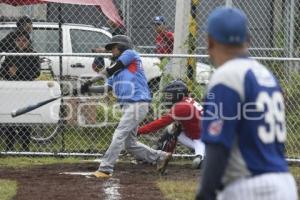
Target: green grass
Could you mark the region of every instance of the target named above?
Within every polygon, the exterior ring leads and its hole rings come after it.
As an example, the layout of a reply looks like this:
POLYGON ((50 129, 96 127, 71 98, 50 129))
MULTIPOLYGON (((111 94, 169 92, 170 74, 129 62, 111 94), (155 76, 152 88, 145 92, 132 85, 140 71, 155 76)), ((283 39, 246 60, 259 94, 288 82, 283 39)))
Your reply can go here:
POLYGON ((9 180, 0 179, 0 200, 10 200, 16 195, 17 187, 17 182, 9 180))
MULTIPOLYGON (((181 181, 165 180, 162 179, 157 181, 157 185, 165 197, 170 200, 193 200, 195 196, 197 187, 198 187, 198 183, 197 180, 179 180, 181 181)), ((292 165, 294 166, 290 166, 290 170, 296 180, 298 189, 298 196, 300 196, 300 166, 292 165)))
POLYGON ((43 165, 48 165, 62 163, 76 163, 80 162, 81 159, 79 158, 75 158, 71 157, 65 158, 45 157, 36 158, 24 157, 3 157, 1 158, 0 159, 0 167, 19 168, 23 168, 36 166, 43 165))
POLYGON ((197 180, 182 180, 178 181, 164 180, 162 179, 156 182, 159 188, 163 194, 166 199, 173 200, 193 200, 195 197, 196 190, 197 186, 198 185, 197 180))

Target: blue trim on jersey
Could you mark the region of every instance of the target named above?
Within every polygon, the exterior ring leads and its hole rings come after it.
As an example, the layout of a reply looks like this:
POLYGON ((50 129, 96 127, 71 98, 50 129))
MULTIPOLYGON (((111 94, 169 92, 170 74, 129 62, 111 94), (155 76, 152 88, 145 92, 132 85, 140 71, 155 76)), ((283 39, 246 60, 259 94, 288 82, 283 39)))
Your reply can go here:
POLYGON ((117 60, 121 61, 126 67, 120 71, 107 79, 107 85, 111 85, 119 103, 138 102, 151 102, 151 96, 145 75, 142 66, 142 62, 137 52, 133 50, 129 49, 129 50, 124 51, 121 55, 117 60), (131 65, 137 68, 133 71, 127 68, 131 65))
POLYGON ((236 129, 238 121, 236 120, 227 120, 223 118, 233 118, 237 115, 238 105, 240 102, 240 98, 238 93, 230 88, 229 88, 222 84, 218 84, 211 89, 209 93, 214 94, 213 96, 207 95, 204 106, 203 105, 204 110, 203 121, 202 128, 203 126, 203 132, 202 141, 209 143, 219 143, 223 145, 227 148, 230 149, 233 143, 236 136, 236 129))

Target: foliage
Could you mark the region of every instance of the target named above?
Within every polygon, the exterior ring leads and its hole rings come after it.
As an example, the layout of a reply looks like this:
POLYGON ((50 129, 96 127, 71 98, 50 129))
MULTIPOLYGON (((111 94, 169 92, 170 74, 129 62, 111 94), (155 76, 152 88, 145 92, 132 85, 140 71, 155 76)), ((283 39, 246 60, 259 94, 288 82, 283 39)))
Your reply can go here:
POLYGON ((7 180, 0 179, 0 199, 3 200, 9 200, 14 199, 12 198, 16 195, 17 187, 17 183, 15 181, 7 180))
POLYGON ((54 80, 53 79, 53 78, 51 74, 49 73, 43 72, 42 71, 40 75, 37 79, 37 80, 42 81, 54 80))
POLYGON ((299 102, 300 92, 299 87, 300 89, 300 74, 298 73, 293 73, 284 84, 282 84, 283 89, 286 102, 286 109, 287 129, 288 135, 287 150, 288 156, 293 157, 297 155, 299 156, 300 151, 300 147, 298 142, 296 141, 300 141, 300 134, 299 136, 300 128, 300 115, 299 117, 300 110, 300 106, 299 102))
POLYGON ((161 72, 163 72, 165 68, 166 65, 168 64, 169 60, 168 58, 163 58, 157 66, 158 66, 161 72))

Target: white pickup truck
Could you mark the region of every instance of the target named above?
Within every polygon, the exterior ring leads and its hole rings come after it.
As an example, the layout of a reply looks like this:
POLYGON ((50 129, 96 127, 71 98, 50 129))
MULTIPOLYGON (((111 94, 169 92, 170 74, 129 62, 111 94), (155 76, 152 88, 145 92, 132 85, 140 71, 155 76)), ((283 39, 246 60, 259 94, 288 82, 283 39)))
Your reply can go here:
MULTIPOLYGON (((102 47, 109 42, 112 36, 107 30, 88 25, 74 24, 62 24, 62 49, 63 53, 91 53, 91 48, 102 47)), ((38 53, 59 53, 60 48, 59 43, 59 26, 57 23, 39 22, 33 22, 33 31, 31 35, 34 48, 38 53)), ((93 70, 92 65, 94 58, 92 57, 62 57, 62 76, 67 77, 93 76, 97 73, 93 70)), ((149 58, 143 57, 142 59, 143 65, 148 82, 151 85, 158 82, 162 73, 157 65, 161 61, 157 58, 149 58)), ((203 84, 207 83, 211 70, 210 66, 201 63, 197 63, 197 82, 203 84)), ((59 56, 51 56, 47 57, 49 62, 43 64, 41 68, 51 68, 55 76, 59 75, 59 56)), ((14 22, 0 22, 0 39, 10 32, 17 28, 14 22)), ((105 58, 105 65, 109 65, 110 62, 108 58, 105 58)))
MULTIPOLYGON (((0 94, 2 97, 0 103, 0 126, 12 123, 19 123, 42 124, 36 133, 32 133, 32 139, 39 141, 45 141, 52 138, 56 134, 59 129, 59 108, 61 104, 59 100, 16 118, 12 118, 10 114, 12 110, 48 99, 52 97, 57 96, 62 92, 60 86, 56 81, 52 88, 48 88, 48 81, 20 82, 22 81, 14 82, 0 81, 0 94), (55 96, 51 91, 55 91, 55 96)), ((62 24, 62 49, 63 53, 91 53, 91 48, 102 47, 111 40, 112 35, 106 30, 87 25, 69 24, 62 24)), ((59 28, 58 23, 34 22, 31 37, 34 49, 40 53, 60 53, 59 36, 59 28)), ((62 57, 62 75, 65 80, 73 80, 83 76, 87 77, 97 75, 92 66, 94 57, 69 57, 62 57)), ((160 80, 161 72, 157 64, 161 61, 157 58, 147 58, 143 57, 142 59, 146 77, 150 86, 156 87, 160 80)), ((54 77, 58 77, 60 73, 59 66, 59 56, 50 56, 45 58, 48 62, 42 63, 42 69, 51 69, 54 77)), ((206 84, 208 80, 211 70, 210 66, 201 63, 197 63, 197 81, 201 84, 206 84)), ((10 32, 16 29, 15 23, 0 22, 0 40, 6 36, 10 32)), ((109 65, 110 62, 108 58, 105 58, 105 65, 109 65)))
MULTIPOLYGON (((91 53, 91 48, 102 47, 111 40, 112 35, 106 30, 87 25, 69 24, 62 24, 62 49, 63 53, 91 53)), ((60 48, 59 43, 59 26, 57 23, 37 22, 33 22, 33 31, 31 35, 34 49, 40 53, 59 53, 60 48)), ((92 57, 62 57, 62 75, 66 77, 91 76, 96 75, 96 72, 93 70, 92 65, 94 58, 92 57)), ((145 72, 148 82, 152 81, 159 77, 161 73, 158 67, 154 64, 159 62, 159 58, 142 58, 145 72)), ((42 65, 42 68, 48 68, 50 64, 54 74, 55 75, 59 75, 59 56, 51 56, 47 58, 52 62, 42 65)), ((15 23, 6 23, 0 23, 0 39, 10 32, 17 28, 16 27, 15 23)), ((105 58, 105 64, 109 65, 110 62, 108 58, 105 58)))

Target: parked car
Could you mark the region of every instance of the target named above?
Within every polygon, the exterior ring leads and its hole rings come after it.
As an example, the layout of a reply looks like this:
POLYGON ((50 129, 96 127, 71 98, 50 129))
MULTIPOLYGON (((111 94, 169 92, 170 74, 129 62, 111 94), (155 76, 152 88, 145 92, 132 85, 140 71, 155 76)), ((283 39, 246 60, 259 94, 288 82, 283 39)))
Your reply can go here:
MULTIPOLYGON (((61 25, 62 37, 62 53, 91 53, 91 48, 102 47, 109 42, 112 36, 105 28, 98 28, 89 25, 75 24, 70 24, 66 23, 61 25)), ((34 49, 40 53, 60 53, 59 34, 59 27, 58 23, 40 22, 33 22, 33 31, 31 35, 34 49)), ((87 77, 95 76, 97 73, 93 70, 92 65, 94 58, 92 57, 70 56, 64 56, 62 59, 62 75, 64 79, 69 78, 82 76, 87 77)), ((142 61, 146 77, 150 86, 153 88, 157 87, 161 76, 161 72, 157 64, 161 61, 157 58, 142 57, 142 61)), ((49 56, 44 58, 45 61, 42 65, 42 69, 50 69, 55 77, 60 75, 59 60, 59 56, 49 56)), ((201 63, 197 63, 197 81, 202 84, 207 83, 211 70, 210 66, 201 63)), ((17 28, 15 22, 0 22, 0 39, 10 32, 17 28)), ((104 59, 106 66, 110 64, 109 58, 104 59)))

